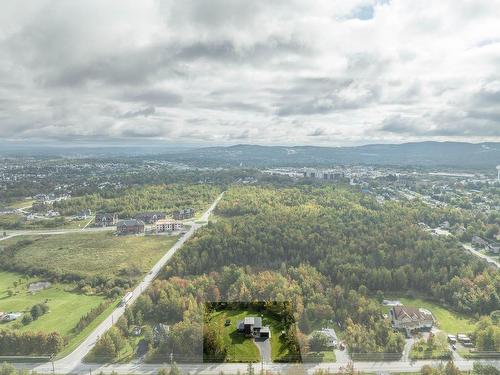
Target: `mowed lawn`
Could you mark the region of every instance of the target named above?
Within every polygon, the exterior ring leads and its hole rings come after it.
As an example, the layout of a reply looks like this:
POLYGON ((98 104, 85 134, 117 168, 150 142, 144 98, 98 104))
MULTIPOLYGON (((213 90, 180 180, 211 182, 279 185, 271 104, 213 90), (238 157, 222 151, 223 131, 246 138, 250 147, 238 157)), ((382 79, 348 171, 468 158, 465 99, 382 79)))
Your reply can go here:
MULTIPOLYGON (((226 310, 217 311, 212 315, 212 319, 219 319, 223 325, 227 318, 231 320, 231 324, 224 328, 224 339, 228 349, 228 361, 233 362, 251 362, 260 361, 260 353, 258 349, 251 339, 242 334, 237 331, 237 322, 244 319, 247 316, 260 316, 259 312, 251 310, 240 310, 224 309, 226 310)), ((290 354, 287 346, 280 337, 281 332, 283 328, 280 323, 270 315, 263 312, 263 325, 269 325, 271 329, 271 339, 272 361, 284 359, 290 354)))
POLYGON ((84 277, 97 275, 102 276, 114 276, 119 275, 120 271, 133 266, 145 273, 159 260, 177 240, 177 236, 117 236, 110 232, 90 232, 71 233, 60 235, 42 235, 20 236, 3 241, 0 246, 7 246, 24 239, 32 240, 34 242, 19 249, 10 260, 11 264, 23 267, 38 269, 57 270, 64 274, 74 274, 84 277))
POLYGON ((245 316, 257 316, 256 313, 246 310, 231 310, 227 310, 217 311, 212 315, 211 319, 220 321, 223 325, 227 318, 231 320, 231 324, 224 328, 224 341, 228 350, 227 361, 230 362, 256 362, 260 361, 260 353, 258 348, 250 338, 246 338, 244 334, 239 333, 237 330, 237 320, 243 320, 245 316))
POLYGON ((81 317, 105 300, 100 296, 89 296, 73 293, 64 289, 71 287, 63 284, 55 284, 48 288, 33 294, 29 293, 27 288, 30 283, 37 280, 32 278, 28 280, 19 274, 7 272, 0 272, 0 311, 9 312, 28 312, 33 305, 40 303, 47 302, 49 308, 49 312, 26 326, 20 325, 16 322, 12 322, 0 324, 0 329, 18 329, 22 331, 36 331, 50 332, 57 331, 63 336, 69 335, 81 317), (9 297, 7 290, 13 290, 13 295, 9 297), (18 285, 15 288, 14 284, 16 281, 18 285))
POLYGON ((430 310, 437 322, 437 327, 449 334, 465 333, 473 331, 474 329, 475 322, 472 317, 468 317, 450 310, 436 303, 418 298, 408 298, 404 297, 400 298, 391 298, 392 299, 398 299, 404 306, 415 307, 421 307, 430 310))

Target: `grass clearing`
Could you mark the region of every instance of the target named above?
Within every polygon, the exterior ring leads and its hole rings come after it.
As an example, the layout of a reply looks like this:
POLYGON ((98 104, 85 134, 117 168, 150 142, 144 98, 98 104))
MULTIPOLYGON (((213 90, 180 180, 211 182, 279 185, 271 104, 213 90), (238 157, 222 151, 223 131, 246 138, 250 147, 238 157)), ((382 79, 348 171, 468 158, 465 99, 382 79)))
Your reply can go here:
POLYGON ((61 352, 58 353, 56 360, 64 357, 72 352, 96 327, 110 315, 117 306, 121 299, 122 298, 117 298, 114 302, 109 305, 108 308, 93 321, 88 326, 75 336, 74 335, 71 339, 61 352))
POLYGON ((120 298, 111 303, 106 310, 76 336, 72 331, 82 316, 105 300, 103 296, 88 296, 67 291, 71 286, 67 284, 54 284, 50 287, 34 294, 28 293, 27 286, 38 279, 26 277, 20 274, 8 272, 0 272, 0 310, 5 312, 10 311, 21 312, 28 311, 35 304, 47 301, 50 311, 36 320, 25 326, 20 323, 20 319, 13 322, 0 324, 0 329, 8 329, 38 332, 38 331, 49 332, 57 331, 69 342, 57 356, 58 359, 63 357, 72 352, 88 335, 94 329, 110 314, 119 302, 120 298), (6 290, 10 289, 15 293, 10 298, 6 290))
POLYGON ((336 362, 336 356, 334 351, 333 349, 331 350, 327 350, 316 352, 310 352, 303 356, 303 361, 306 363, 319 363, 326 362, 330 363, 332 362, 336 362))
POLYGON ((114 276, 119 275, 120 271, 132 266, 136 267, 145 273, 154 265, 177 240, 177 236, 117 236, 110 232, 88 232, 71 233, 60 235, 41 235, 19 236, 3 241, 0 247, 0 253, 2 246, 8 246, 23 240, 30 240, 30 243, 17 250, 13 256, 8 259, 10 265, 20 269, 56 270, 64 274, 73 274, 85 277, 97 275, 102 276, 114 276))
POLYGON ((470 332, 474 330, 475 320, 471 317, 453 311, 443 306, 431 301, 419 298, 399 297, 390 296, 391 299, 398 299, 404 306, 413 307, 421 307, 430 310, 436 320, 438 328, 449 334, 466 333, 470 332))
POLYGON ((254 316, 258 313, 254 311, 246 310, 229 310, 216 311, 211 317, 210 319, 220 321, 223 325, 227 318, 231 320, 231 324, 224 327, 224 341, 228 349, 227 362, 260 362, 260 353, 257 347, 251 338, 246 338, 244 334, 239 333, 237 330, 237 320, 243 320, 245 316, 254 316))
POLYGON ((31 207, 35 200, 29 198, 27 199, 22 199, 14 201, 7 203, 5 203, 5 206, 8 207, 16 209, 27 207, 31 207))
POLYGON ((84 315, 104 301, 104 297, 100 296, 90 296, 73 293, 68 290, 72 286, 63 284, 54 284, 48 288, 32 294, 27 289, 28 285, 37 279, 29 278, 27 279, 18 274, 7 272, 0 272, 0 310, 6 312, 29 312, 32 306, 39 303, 47 302, 50 309, 48 313, 43 315, 36 320, 27 325, 20 324, 20 318, 16 321, 0 324, 0 329, 13 329, 21 331, 31 331, 36 332, 41 331, 46 333, 57 331, 64 337, 71 336, 72 330, 83 315, 84 315), (6 290, 10 289, 14 293, 10 297, 6 290), (14 283, 18 284, 14 288, 14 283))

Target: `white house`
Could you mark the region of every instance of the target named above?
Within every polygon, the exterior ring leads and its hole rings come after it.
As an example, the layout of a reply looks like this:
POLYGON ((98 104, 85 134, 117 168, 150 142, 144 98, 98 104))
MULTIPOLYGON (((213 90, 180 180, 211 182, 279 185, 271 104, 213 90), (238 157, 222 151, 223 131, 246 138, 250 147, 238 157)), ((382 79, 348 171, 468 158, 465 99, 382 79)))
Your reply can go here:
POLYGON ((17 319, 22 316, 22 313, 16 313, 10 312, 12 313, 7 313, 2 316, 2 321, 4 321, 8 322, 13 321, 17 319))
POLYGON ((319 332, 325 336, 327 340, 327 347, 336 347, 338 343, 338 339, 335 331, 331 328, 322 328, 322 329, 317 332, 319 332))

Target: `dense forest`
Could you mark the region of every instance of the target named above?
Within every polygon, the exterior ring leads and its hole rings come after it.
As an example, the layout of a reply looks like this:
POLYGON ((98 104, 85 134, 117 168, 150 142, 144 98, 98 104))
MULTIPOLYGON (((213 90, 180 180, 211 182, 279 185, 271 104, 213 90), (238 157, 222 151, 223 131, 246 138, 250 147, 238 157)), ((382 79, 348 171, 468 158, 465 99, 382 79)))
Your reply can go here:
POLYGON ((217 210, 218 220, 199 233, 167 267, 166 275, 202 274, 230 264, 252 266, 258 269, 279 269, 281 265, 298 266, 303 263, 313 266, 332 283, 348 290, 364 287, 371 293, 378 291, 393 292, 417 291, 448 304, 457 310, 467 313, 487 314, 500 308, 500 275, 498 271, 464 251, 454 238, 432 236, 418 227, 417 223, 422 221, 430 223, 454 219, 417 202, 389 202, 381 205, 369 196, 333 187, 268 188, 238 187, 228 191, 217 210))
MULTIPOLYGON (((342 332, 351 353, 400 353, 404 345, 403 335, 393 332, 383 313, 381 302, 386 293, 421 294, 468 314, 485 315, 499 309, 500 278, 498 272, 464 251, 456 239, 431 236, 416 224, 422 221, 436 225, 444 220, 463 222, 457 211, 434 210, 418 202, 389 202, 381 205, 369 196, 340 187, 303 185, 292 187, 232 187, 217 208, 215 220, 195 236, 164 270, 162 280, 157 280, 129 313, 129 323, 134 324, 135 319, 172 324, 172 340, 179 338, 178 342, 152 348, 151 352, 161 356, 176 346, 191 353, 194 347, 200 350, 201 306, 205 301, 290 301, 298 324, 297 337, 303 354, 309 350, 309 334, 315 329, 333 323, 342 332), (182 334, 187 329, 191 334, 182 334)), ((498 331, 497 325, 483 325, 473 334, 485 342, 498 331)), ((493 340, 493 348, 500 342, 493 340)))
POLYGON ((131 217, 142 212, 153 211, 167 212, 188 207, 191 207, 198 211, 205 210, 220 192, 219 188, 213 185, 197 184, 193 185, 177 184, 170 184, 168 185, 153 185, 126 189, 122 191, 107 191, 104 189, 96 193, 54 203, 54 208, 64 215, 73 215, 84 209, 90 209, 94 212, 104 212, 117 213, 121 219, 131 217))

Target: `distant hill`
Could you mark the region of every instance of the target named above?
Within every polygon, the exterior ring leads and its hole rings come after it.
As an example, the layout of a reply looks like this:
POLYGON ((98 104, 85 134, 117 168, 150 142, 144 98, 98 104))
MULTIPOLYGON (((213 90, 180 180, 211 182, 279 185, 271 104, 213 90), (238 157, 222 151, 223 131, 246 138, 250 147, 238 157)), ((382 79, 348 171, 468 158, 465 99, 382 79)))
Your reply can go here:
POLYGON ((225 147, 211 147, 194 149, 178 153, 171 153, 163 156, 167 159, 200 166, 235 166, 242 165, 248 167, 305 166, 364 164, 379 165, 443 167, 478 168, 493 168, 500 163, 500 143, 480 143, 476 144, 456 142, 420 142, 416 143, 392 144, 377 144, 353 147, 277 146, 240 145, 225 147))

